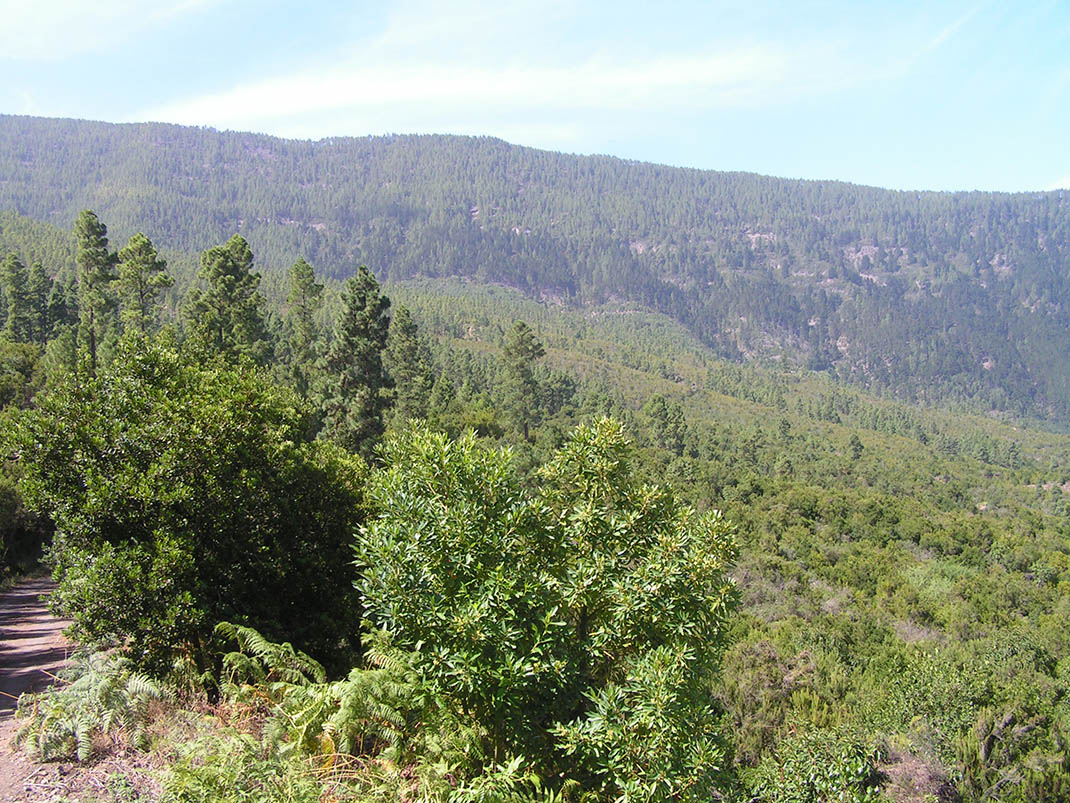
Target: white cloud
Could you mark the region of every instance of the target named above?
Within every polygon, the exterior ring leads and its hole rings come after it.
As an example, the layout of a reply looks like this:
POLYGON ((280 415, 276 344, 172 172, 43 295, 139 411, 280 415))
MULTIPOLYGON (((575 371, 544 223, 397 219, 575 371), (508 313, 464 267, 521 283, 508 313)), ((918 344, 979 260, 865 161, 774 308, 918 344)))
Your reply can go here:
POLYGON ((213 4, 217 0, 158 0, 149 6, 142 0, 6 0, 3 9, 3 24, 0 28, 0 58, 27 61, 55 61, 81 54, 103 51, 124 40, 135 32, 167 22, 177 16, 213 4))
POLYGON ((980 11, 984 4, 978 4, 944 28, 930 41, 925 49, 925 52, 930 52, 938 48, 951 38, 980 11))
POLYGON ((642 62, 613 62, 595 59, 572 65, 491 66, 443 63, 358 65, 273 78, 144 110, 136 118, 190 124, 207 124, 236 128, 263 128, 265 123, 282 123, 302 116, 345 111, 357 117, 388 109, 413 118, 433 113, 456 117, 459 110, 492 110, 497 117, 513 112, 633 110, 642 113, 683 105, 702 108, 750 102, 788 79, 785 61, 776 51, 761 45, 712 54, 669 56, 642 62))

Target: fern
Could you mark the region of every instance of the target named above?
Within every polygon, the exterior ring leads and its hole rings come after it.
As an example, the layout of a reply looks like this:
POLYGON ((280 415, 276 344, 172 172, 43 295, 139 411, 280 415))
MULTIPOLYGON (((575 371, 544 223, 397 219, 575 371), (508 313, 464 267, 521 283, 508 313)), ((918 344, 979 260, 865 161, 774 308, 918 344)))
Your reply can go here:
POLYGON ((273 643, 253 628, 221 621, 215 628, 216 635, 224 639, 231 639, 238 642, 239 650, 225 655, 223 661, 226 676, 225 684, 233 685, 240 682, 252 685, 274 682, 297 685, 326 682, 326 674, 323 666, 306 654, 297 650, 289 643, 273 643))
POLYGON ((407 722, 403 711, 411 694, 409 686, 395 674, 405 671, 402 662, 392 657, 381 661, 383 668, 368 670, 354 669, 345 680, 327 683, 323 666, 288 643, 278 644, 269 641, 254 629, 223 622, 216 627, 217 635, 238 641, 239 650, 225 655, 222 688, 230 702, 247 703, 266 702, 269 708, 263 731, 264 742, 285 754, 295 751, 302 753, 360 753, 397 744, 404 734, 407 722))
POLYGON ((19 699, 18 716, 27 719, 16 734, 16 742, 29 749, 42 761, 73 757, 86 762, 92 755, 93 737, 99 734, 110 735, 117 742, 121 737, 140 750, 147 747, 151 703, 172 698, 171 692, 153 680, 132 670, 132 664, 128 658, 117 652, 92 653, 78 652, 73 655, 58 684, 39 694, 25 694, 19 699))

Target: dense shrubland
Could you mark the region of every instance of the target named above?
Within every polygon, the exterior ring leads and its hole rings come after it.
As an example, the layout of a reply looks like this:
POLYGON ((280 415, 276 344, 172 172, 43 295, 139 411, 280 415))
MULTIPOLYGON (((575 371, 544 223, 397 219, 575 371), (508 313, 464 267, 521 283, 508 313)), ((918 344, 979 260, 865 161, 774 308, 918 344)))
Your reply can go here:
POLYGON ((725 363, 680 325, 625 303, 580 310, 542 305, 503 289, 439 280, 380 286, 366 270, 343 287, 319 284, 309 263, 294 264, 287 287, 263 290, 247 242, 238 237, 203 253, 194 294, 170 282, 147 237, 115 254, 102 227, 85 216, 72 253, 78 272, 53 274, 32 293, 6 289, 29 284, 32 239, 4 275, 7 317, 0 344, 4 382, 4 545, 47 541, 59 584, 56 605, 74 616, 79 638, 104 652, 77 664, 72 684, 32 702, 24 739, 47 756, 83 752, 96 729, 153 737, 171 765, 164 782, 166 799, 639 799, 844 800, 905 799, 915 778, 937 799, 1058 800, 1068 795, 1070 534, 1066 526, 1069 440, 1014 423, 878 400, 821 376, 725 363), (175 721, 191 743, 179 750, 143 721, 149 715, 175 721))

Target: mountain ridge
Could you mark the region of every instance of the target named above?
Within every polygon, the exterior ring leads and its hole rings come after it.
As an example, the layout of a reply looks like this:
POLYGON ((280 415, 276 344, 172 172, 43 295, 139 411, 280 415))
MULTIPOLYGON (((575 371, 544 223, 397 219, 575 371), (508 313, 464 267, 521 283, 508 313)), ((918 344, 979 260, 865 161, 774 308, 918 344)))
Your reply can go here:
POLYGON ((81 208, 93 208, 109 226, 116 243, 142 229, 160 246, 194 254, 238 232, 249 240, 266 275, 281 271, 302 255, 324 276, 343 278, 364 263, 386 280, 454 276, 514 287, 533 297, 583 305, 617 299, 642 305, 676 319, 723 356, 829 371, 847 381, 914 402, 970 401, 978 407, 1066 420, 1070 413, 1070 201, 1062 191, 1009 193, 886 190, 847 183, 662 166, 607 156, 573 156, 517 146, 492 137, 401 135, 309 141, 157 123, 110 123, 0 116, 0 207, 65 228, 81 208))

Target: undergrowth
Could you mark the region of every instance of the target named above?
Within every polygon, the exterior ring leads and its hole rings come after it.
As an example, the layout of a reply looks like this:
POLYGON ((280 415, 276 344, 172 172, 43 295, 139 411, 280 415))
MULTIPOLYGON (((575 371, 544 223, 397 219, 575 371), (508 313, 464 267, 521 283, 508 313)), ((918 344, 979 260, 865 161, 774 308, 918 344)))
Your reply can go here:
POLYGON ((167 687, 133 670, 130 660, 118 652, 77 652, 70 659, 67 667, 52 687, 41 693, 23 695, 19 700, 18 715, 26 720, 16 733, 16 743, 28 749, 40 760, 55 760, 75 757, 82 762, 93 756, 95 739, 108 738, 115 745, 124 742, 141 750, 148 747, 148 727, 153 717, 153 706, 173 697, 167 687))

